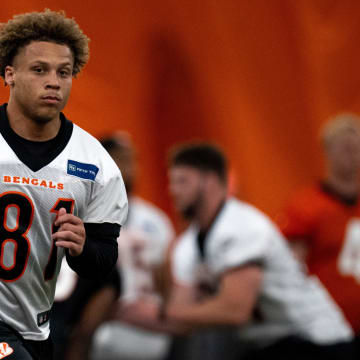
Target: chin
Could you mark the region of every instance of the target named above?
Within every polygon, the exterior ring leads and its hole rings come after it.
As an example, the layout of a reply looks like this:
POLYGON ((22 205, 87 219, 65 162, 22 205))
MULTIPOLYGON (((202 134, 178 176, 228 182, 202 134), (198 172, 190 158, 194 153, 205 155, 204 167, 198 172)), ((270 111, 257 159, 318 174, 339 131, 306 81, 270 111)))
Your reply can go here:
POLYGON ((59 111, 56 109, 50 109, 46 111, 40 111, 34 115, 33 119, 38 123, 41 124, 45 124, 53 120, 59 116, 60 111, 59 111))
POLYGON ((195 206, 194 206, 191 205, 186 207, 181 210, 181 213, 184 219, 189 220, 193 220, 195 216, 195 212, 196 212, 195 206))

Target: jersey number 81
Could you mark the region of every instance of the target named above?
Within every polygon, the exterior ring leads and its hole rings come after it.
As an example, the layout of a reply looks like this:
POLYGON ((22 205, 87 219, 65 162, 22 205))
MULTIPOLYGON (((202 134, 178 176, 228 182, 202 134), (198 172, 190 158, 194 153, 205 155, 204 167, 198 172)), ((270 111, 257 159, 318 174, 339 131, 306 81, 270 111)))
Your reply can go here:
MULTIPOLYGON (((32 201, 26 194, 18 192, 6 192, 0 195, 0 222, 0 279, 7 282, 17 281, 24 273, 29 259, 31 244, 27 236, 29 230, 32 224, 34 213, 34 206, 32 201), (17 213, 16 218, 16 223, 11 229, 8 225, 8 213, 11 208, 15 208, 17 213), (13 260, 11 264, 4 264, 4 255, 5 251, 8 246, 13 247, 13 260)), ((57 253, 57 248, 53 242, 52 244, 48 262, 43 272, 45 281, 53 278, 56 269, 57 253)), ((72 213, 74 206, 74 199, 59 199, 49 212, 56 213, 62 208, 65 208, 68 213, 72 213)), ((53 223, 52 232, 55 232, 59 229, 53 223)))

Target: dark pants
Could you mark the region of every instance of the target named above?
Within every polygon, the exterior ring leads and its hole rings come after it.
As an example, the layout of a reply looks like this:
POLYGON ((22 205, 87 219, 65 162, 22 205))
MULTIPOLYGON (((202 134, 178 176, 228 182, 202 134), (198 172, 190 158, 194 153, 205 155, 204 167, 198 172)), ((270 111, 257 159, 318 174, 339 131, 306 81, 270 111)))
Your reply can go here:
POLYGON ((359 339, 355 339, 354 341, 337 343, 332 345, 318 345, 308 341, 294 337, 288 337, 270 346, 260 350, 250 352, 243 360, 268 360, 269 358, 273 358, 277 360, 302 360, 306 359, 327 360, 351 360, 360 359, 359 344, 359 339))
POLYGON ((0 321, 0 359, 2 355, 7 360, 53 360, 53 355, 52 344, 50 339, 42 341, 38 341, 26 340, 16 331, 6 324, 0 321))

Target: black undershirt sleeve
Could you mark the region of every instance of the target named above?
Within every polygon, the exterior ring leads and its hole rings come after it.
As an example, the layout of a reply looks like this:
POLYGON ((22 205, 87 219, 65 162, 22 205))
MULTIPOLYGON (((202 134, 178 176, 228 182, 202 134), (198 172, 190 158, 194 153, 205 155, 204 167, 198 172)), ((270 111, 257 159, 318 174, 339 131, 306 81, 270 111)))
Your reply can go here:
POLYGON ((120 225, 116 224, 108 223, 97 224, 93 223, 85 223, 86 239, 82 253, 78 256, 74 257, 69 254, 68 250, 66 250, 66 258, 69 265, 80 277, 89 279, 92 278, 103 278, 110 274, 116 264, 118 256, 118 246, 117 241, 120 231, 120 225))

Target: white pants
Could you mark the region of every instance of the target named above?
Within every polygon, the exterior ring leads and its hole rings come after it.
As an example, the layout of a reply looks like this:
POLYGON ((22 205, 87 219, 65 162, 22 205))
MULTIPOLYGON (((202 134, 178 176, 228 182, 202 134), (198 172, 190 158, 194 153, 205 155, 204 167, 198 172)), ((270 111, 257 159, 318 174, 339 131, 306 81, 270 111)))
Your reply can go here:
POLYGON ((170 339, 168 335, 152 332, 117 322, 108 322, 99 327, 94 336, 90 360, 161 360, 167 355, 170 344, 170 339))

